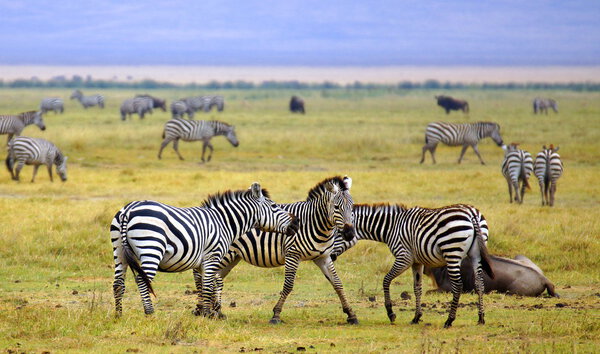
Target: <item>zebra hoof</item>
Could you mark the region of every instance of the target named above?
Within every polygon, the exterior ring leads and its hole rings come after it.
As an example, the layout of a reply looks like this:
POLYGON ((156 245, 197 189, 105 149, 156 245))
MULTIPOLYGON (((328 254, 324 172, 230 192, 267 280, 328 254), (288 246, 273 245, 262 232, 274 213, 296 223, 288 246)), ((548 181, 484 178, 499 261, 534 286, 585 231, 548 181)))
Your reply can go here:
POLYGON ((347 319, 347 323, 351 324, 352 325, 358 325, 359 323, 358 319, 355 317, 351 318, 349 318, 347 319))
POLYGON ((445 328, 450 328, 452 325, 453 319, 449 319, 445 322, 444 327, 445 328))
POLYGON ((273 318, 268 322, 271 324, 276 325, 281 324, 284 322, 281 319, 277 318, 273 318))
POLYGON ((392 312, 393 313, 388 313, 388 317, 391 323, 394 323, 396 319, 396 314, 392 312))

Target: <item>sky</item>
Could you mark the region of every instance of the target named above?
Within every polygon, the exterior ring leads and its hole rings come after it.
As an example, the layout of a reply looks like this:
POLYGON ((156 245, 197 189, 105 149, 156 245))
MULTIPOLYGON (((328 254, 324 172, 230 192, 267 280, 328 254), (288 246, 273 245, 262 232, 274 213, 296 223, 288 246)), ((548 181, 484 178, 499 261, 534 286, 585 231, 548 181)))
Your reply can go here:
POLYGON ((600 65, 600 0, 547 1, 537 0, 478 1, 376 0, 372 1, 304 0, 270 0, 132 1, 118 0, 96 1, 0 0, 0 65, 165 65, 342 66, 438 65, 498 66, 600 65))

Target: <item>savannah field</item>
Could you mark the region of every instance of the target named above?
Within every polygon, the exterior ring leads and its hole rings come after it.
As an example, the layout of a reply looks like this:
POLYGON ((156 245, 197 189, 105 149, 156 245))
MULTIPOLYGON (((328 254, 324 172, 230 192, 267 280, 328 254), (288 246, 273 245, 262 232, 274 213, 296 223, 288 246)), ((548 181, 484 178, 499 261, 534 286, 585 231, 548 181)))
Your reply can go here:
MULTIPOLYGON (((169 144, 160 160, 156 159, 163 125, 171 113, 157 111, 143 119, 120 120, 118 110, 122 100, 142 91, 104 89, 107 107, 84 110, 77 101, 69 101, 71 90, 0 89, 0 113, 16 113, 37 108, 42 97, 55 96, 65 98, 65 114, 45 114, 46 132, 29 125, 23 134, 53 140, 68 157, 68 182, 50 182, 45 168, 41 167, 35 183, 29 183, 33 167, 24 167, 20 184, 11 180, 4 166, 0 178, 0 350, 8 352, 207 352, 211 351, 320 352, 598 352, 600 340, 600 93, 563 91, 458 90, 454 91, 318 90, 299 91, 275 90, 221 91, 226 101, 225 112, 198 113, 197 119, 219 119, 235 125, 240 145, 234 149, 222 136, 214 139, 213 161, 200 165, 201 142, 179 144, 186 161, 179 161, 169 144), (383 306, 382 280, 394 260, 385 245, 362 241, 335 262, 349 300, 361 323, 356 326, 347 325, 337 295, 315 265, 301 264, 293 291, 282 312, 283 325, 272 326, 268 321, 283 284, 283 268, 262 269, 240 263, 226 278, 223 299, 226 321, 192 316, 195 299, 192 273, 158 274, 154 281, 156 314, 145 317, 132 275, 128 274, 123 317, 115 320, 112 290, 113 260, 108 230, 112 215, 130 200, 151 199, 179 206, 199 205, 211 192, 246 188, 258 180, 277 202, 287 203, 305 199, 310 188, 327 177, 347 174, 353 178, 352 193, 355 203, 385 202, 435 207, 456 203, 471 203, 481 210, 490 225, 489 251, 493 254, 510 257, 523 253, 540 266, 562 298, 528 298, 495 293, 484 296, 487 325, 477 326, 476 295, 464 293, 453 328, 443 329, 450 294, 424 294, 423 323, 409 325, 415 307, 410 271, 397 278, 391 289, 398 318, 391 326, 383 306), (498 121, 505 142, 519 142, 523 148, 536 155, 543 144, 558 144, 566 170, 558 184, 555 207, 543 207, 535 178, 522 205, 509 204, 506 183, 500 171, 503 152, 488 138, 479 144, 486 165, 481 165, 470 148, 460 166, 456 162, 461 149, 439 145, 436 166, 427 155, 425 164, 419 164, 426 123, 440 120, 456 122, 498 121), (440 92, 469 100, 472 112, 445 114, 432 97, 440 92), (532 115, 531 100, 536 96, 557 98, 560 114, 532 115), (295 115, 287 112, 288 99, 294 93, 306 99, 307 115, 295 115), (407 291, 411 299, 400 298, 407 291)), ((169 100, 204 93, 181 90, 146 91, 169 100)), ((426 279, 423 291, 433 289, 426 279)))

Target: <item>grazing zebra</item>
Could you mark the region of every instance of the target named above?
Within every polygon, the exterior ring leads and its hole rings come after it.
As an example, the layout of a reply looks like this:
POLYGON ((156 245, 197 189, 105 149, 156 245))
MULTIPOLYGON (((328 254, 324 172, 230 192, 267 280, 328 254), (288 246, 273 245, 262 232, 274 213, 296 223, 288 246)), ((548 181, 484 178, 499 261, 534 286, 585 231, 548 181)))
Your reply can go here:
POLYGON ((42 114, 44 114, 49 111, 53 111, 56 113, 63 113, 64 111, 64 103, 62 99, 60 98, 43 98, 40 105, 40 109, 42 114))
POLYGON ((128 204, 115 214, 110 227, 110 232, 115 263, 115 277, 113 285, 116 313, 119 317, 122 312, 122 299, 125 289, 125 276, 128 265, 132 268, 141 295, 145 313, 150 314, 154 312, 149 292, 154 294, 151 283, 158 271, 167 272, 181 272, 192 268, 202 274, 203 286, 194 315, 211 316, 210 304, 213 294, 217 267, 223 255, 227 253, 232 241, 246 232, 256 227, 262 230, 271 230, 293 235, 298 226, 294 216, 285 211, 272 201, 266 191, 262 190, 258 183, 254 183, 248 191, 229 191, 210 196, 200 207, 180 208, 153 201, 135 201, 128 204))
POLYGON ((514 189, 515 195, 515 201, 522 204, 526 188, 530 189, 528 179, 533 171, 533 159, 530 153, 524 150, 518 149, 517 144, 513 143, 505 147, 505 156, 501 166, 502 173, 507 182, 509 191, 509 200, 511 204, 513 200, 512 194, 514 189))
POLYGON ((434 164, 436 163, 435 156, 435 152, 437 145, 440 141, 445 144, 451 146, 457 146, 462 145, 462 150, 458 162, 460 164, 467 148, 471 146, 480 160, 481 164, 485 164, 480 155, 477 145, 480 140, 487 137, 491 137, 494 142, 499 146, 503 146, 503 141, 500 132, 500 128, 499 124, 491 122, 481 122, 460 124, 441 122, 434 122, 429 124, 426 129, 425 140, 425 144, 422 149, 422 157, 420 163, 423 163, 425 159, 425 152, 429 149, 434 164))
POLYGON ((223 96, 217 95, 213 95, 215 96, 207 96, 211 98, 210 99, 209 104, 204 106, 204 110, 207 112, 211 110, 213 108, 211 107, 216 107, 219 112, 222 112, 224 109, 224 100, 223 96))
POLYGON ((416 304, 416 311, 412 323, 417 324, 422 316, 421 307, 423 266, 436 267, 446 265, 452 286, 453 297, 448 318, 445 324, 446 328, 451 326, 455 318, 462 289, 462 280, 460 276, 461 261, 467 256, 471 257, 471 262, 476 278, 475 284, 479 299, 478 304, 479 324, 484 324, 483 290, 483 279, 482 268, 493 280, 494 276, 486 246, 488 230, 487 221, 476 208, 468 205, 453 205, 435 209, 416 207, 408 208, 403 205, 392 205, 378 204, 374 205, 354 205, 354 218, 357 238, 349 242, 343 240, 340 236, 336 236, 335 248, 332 254, 334 260, 359 240, 371 240, 387 244, 395 259, 393 266, 384 278, 383 285, 387 315, 391 322, 395 321, 396 316, 393 310, 390 292, 390 285, 394 279, 412 266, 416 304))
POLYGON ((100 108, 104 108, 104 102, 105 100, 103 95, 97 94, 89 96, 84 96, 81 90, 75 90, 70 97, 70 99, 77 99, 82 105, 85 110, 86 108, 98 105, 100 108))
POLYGON ((179 100, 185 102, 188 108, 187 114, 190 119, 193 119, 194 115, 194 112, 203 110, 208 112, 211 100, 211 96, 194 96, 185 98, 179 100))
POLYGON ((543 113, 548 114, 548 108, 552 108, 552 110, 556 113, 558 113, 558 106, 557 102, 553 99, 545 99, 537 97, 533 100, 533 108, 534 114, 543 113))
POLYGON ((137 113, 142 120, 146 113, 152 113, 153 105, 152 99, 145 97, 137 97, 130 99, 126 99, 122 104, 120 108, 121 116, 121 120, 125 121, 126 117, 131 117, 131 115, 137 113))
MULTIPOLYGON (((347 176, 343 178, 337 176, 324 180, 311 189, 306 200, 289 204, 279 204, 283 209, 299 217, 300 229, 293 237, 278 233, 253 230, 240 237, 231 245, 229 253, 225 255, 219 267, 219 273, 217 297, 213 303, 215 312, 220 312, 220 290, 223 286, 222 281, 241 259, 255 266, 266 268, 285 266, 285 279, 279 300, 274 308, 270 323, 277 324, 281 322, 280 314, 287 297, 292 291, 297 270, 301 261, 313 261, 321 270, 336 292, 342 304, 343 312, 347 314, 347 323, 358 324, 357 317, 349 305, 344 292, 342 283, 337 274, 329 253, 333 252, 335 229, 345 241, 355 238, 352 210, 353 202, 350 192, 352 180, 347 176)), ((202 284, 198 273, 194 273, 196 284, 199 290, 202 284)))
POLYGON ((51 182, 53 182, 52 165, 56 165, 56 172, 64 183, 67 179, 67 168, 66 164, 67 158, 53 143, 43 139, 20 136, 10 141, 8 155, 6 159, 6 166, 10 173, 13 180, 20 180, 19 176, 21 170, 25 164, 34 166, 33 174, 31 182, 34 182, 38 169, 41 164, 46 165, 51 182))
POLYGON ((190 110, 185 102, 181 100, 176 100, 171 103, 170 107, 172 115, 172 118, 183 118, 183 115, 187 113, 188 114, 188 118, 193 119, 194 113, 192 110, 190 110))
POLYGON ((46 128, 42 116, 41 112, 37 111, 27 111, 29 112, 24 112, 17 115, 0 115, 0 134, 8 134, 7 145, 14 136, 19 136, 22 132, 25 127, 32 124, 37 125, 43 132, 46 128))
POLYGON ((224 122, 214 120, 210 121, 199 121, 176 118, 170 120, 165 124, 162 137, 164 139, 159 150, 158 157, 160 160, 163 149, 167 146, 169 142, 173 141, 173 148, 181 160, 185 160, 178 151, 178 144, 180 139, 184 141, 194 141, 203 140, 202 162, 210 161, 214 150, 210 141, 212 137, 222 135, 236 148, 239 144, 235 131, 235 127, 224 122), (205 161, 205 153, 207 146, 210 150, 209 157, 205 161))
POLYGON ((155 97, 148 94, 139 94, 135 96, 138 97, 149 98, 152 100, 153 104, 153 108, 159 108, 164 112, 166 112, 166 100, 155 97))
POLYGON ((554 197, 556 190, 556 184, 563 171, 563 165, 560 157, 558 153, 559 147, 555 147, 551 144, 549 148, 544 145, 542 151, 537 154, 535 162, 535 174, 538 179, 542 197, 542 205, 554 206, 554 197))

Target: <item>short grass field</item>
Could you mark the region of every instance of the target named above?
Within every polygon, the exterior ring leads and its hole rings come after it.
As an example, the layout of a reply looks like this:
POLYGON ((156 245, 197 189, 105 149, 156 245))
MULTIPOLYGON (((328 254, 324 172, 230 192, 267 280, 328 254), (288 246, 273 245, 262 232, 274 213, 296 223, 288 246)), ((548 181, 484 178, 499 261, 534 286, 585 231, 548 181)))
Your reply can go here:
MULTIPOLYGON (((84 110, 77 101, 69 101, 71 90, 0 89, 0 114, 10 114, 38 108, 41 97, 55 96, 65 98, 65 114, 45 114, 46 132, 29 125, 23 135, 47 138, 57 144, 68 157, 68 182, 50 182, 45 168, 40 168, 35 184, 30 183, 32 167, 23 168, 21 182, 12 181, 6 169, 0 175, 0 350, 10 352, 251 352, 332 352, 596 352, 600 346, 600 94, 596 92, 481 90, 440 91, 330 90, 287 91, 283 90, 222 91, 226 104, 225 112, 198 113, 197 119, 218 119, 235 125, 240 144, 236 149, 222 137, 215 137, 213 161, 200 165, 201 143, 179 143, 185 161, 178 160, 170 145, 157 160, 163 125, 171 114, 157 111, 143 119, 120 120, 118 109, 123 100, 143 90, 97 90, 106 96, 107 108, 84 110), (399 276, 391 288, 398 319, 390 326, 383 305, 382 280, 394 260, 385 245, 363 241, 341 257, 335 264, 360 325, 347 325, 335 292, 314 264, 301 264, 294 289, 282 312, 283 325, 267 324, 283 283, 283 269, 261 269, 241 263, 226 279, 223 300, 227 320, 212 320, 191 315, 196 299, 191 272, 172 274, 160 273, 154 280, 156 313, 145 317, 133 278, 129 272, 122 319, 115 319, 112 291, 113 261, 108 229, 112 216, 130 200, 152 199, 178 206, 199 205, 209 194, 230 189, 246 189, 256 180, 269 190, 273 199, 283 203, 305 200, 308 191, 321 180, 336 175, 349 175, 354 181, 351 191, 356 204, 384 202, 434 207, 457 203, 475 204, 485 216, 490 226, 489 252, 510 258, 522 253, 537 263, 554 283, 561 298, 528 298, 495 293, 484 296, 487 325, 477 326, 476 295, 464 294, 453 328, 443 329, 451 294, 425 294, 423 323, 410 325, 414 309, 411 272, 399 276), (499 171, 504 152, 488 138, 479 144, 486 165, 481 165, 470 148, 462 164, 456 164, 461 149, 439 145, 436 166, 427 155, 425 164, 419 164, 426 123, 439 120, 455 122, 498 121, 505 143, 516 142, 535 156, 544 144, 559 145, 566 172, 559 181, 555 207, 542 207, 537 181, 532 178, 523 205, 510 204, 505 180, 499 171), (442 93, 469 100, 472 112, 445 114, 432 97, 442 93), (536 96, 554 97, 559 103, 559 114, 533 115, 530 101, 536 96), (306 100, 307 115, 290 114, 286 108, 291 94, 298 94, 306 100), (402 299, 403 291, 412 298, 402 299)), ((158 90, 147 92, 170 100, 204 92, 158 90)), ((433 289, 426 279, 423 290, 433 289)))

